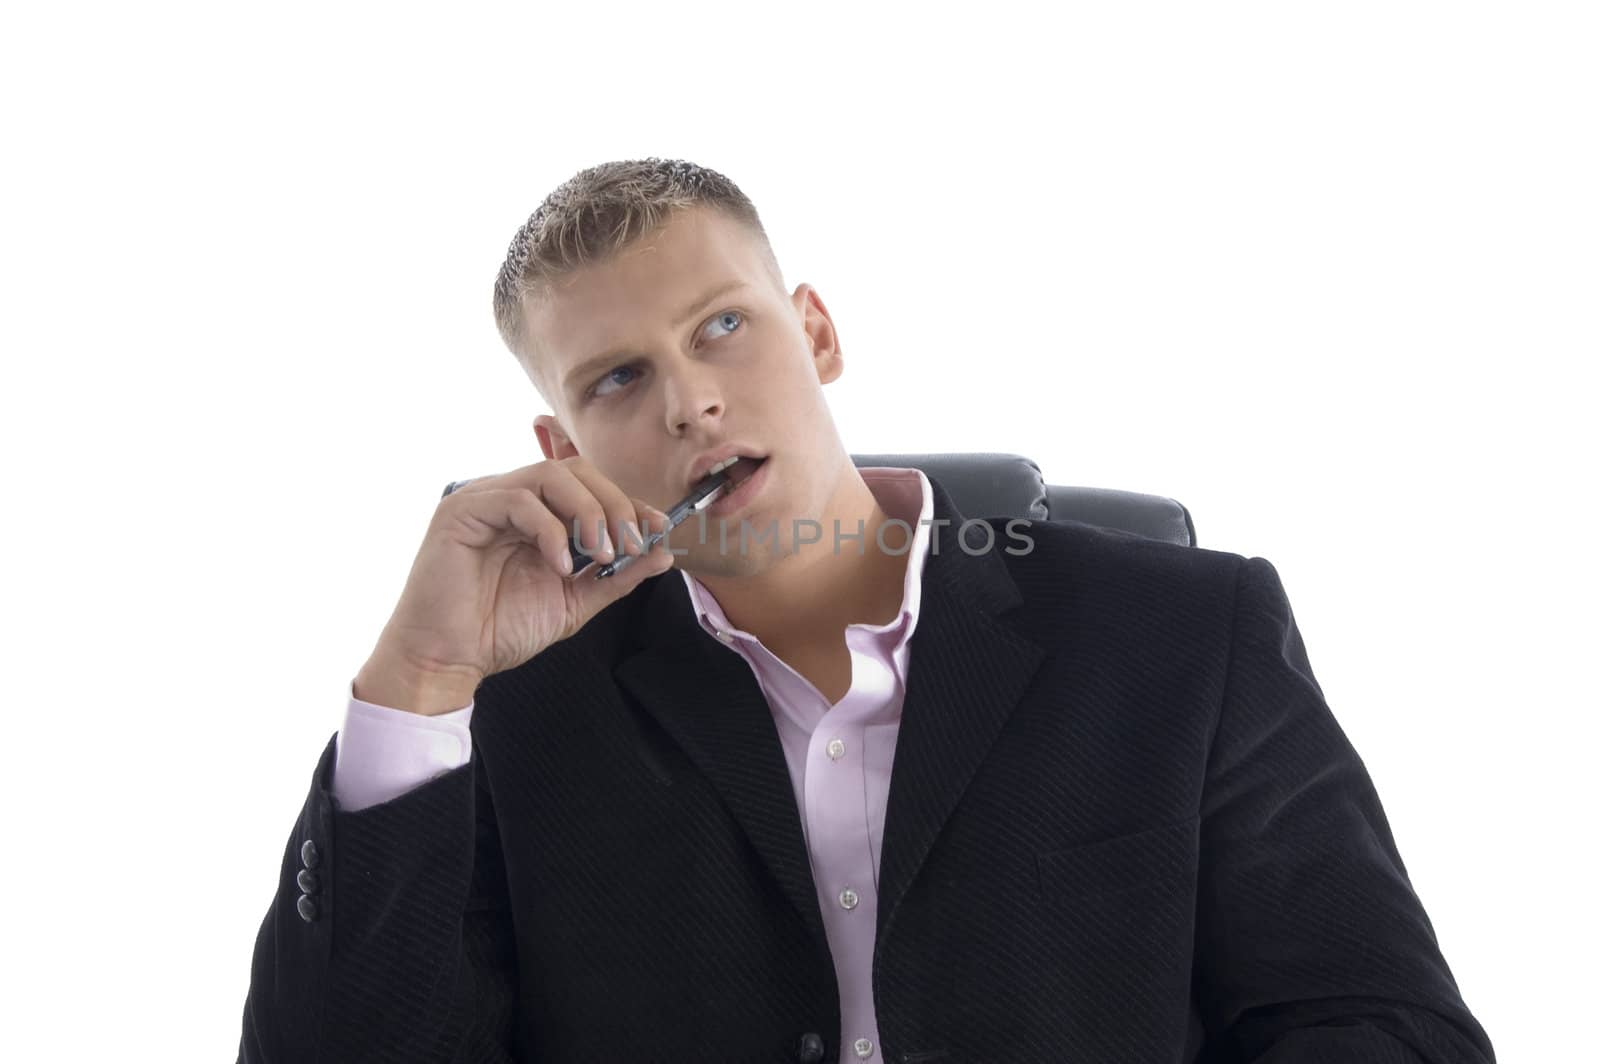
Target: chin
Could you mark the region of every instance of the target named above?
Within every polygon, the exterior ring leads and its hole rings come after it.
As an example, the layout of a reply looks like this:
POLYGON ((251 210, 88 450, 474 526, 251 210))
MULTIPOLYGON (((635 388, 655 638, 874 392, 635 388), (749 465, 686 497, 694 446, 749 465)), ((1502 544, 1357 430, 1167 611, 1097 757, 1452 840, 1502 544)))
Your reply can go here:
POLYGON ((758 544, 750 543, 745 551, 740 551, 738 539, 738 521, 731 521, 728 530, 728 544, 725 553, 720 547, 715 526, 708 527, 706 544, 696 544, 691 548, 691 553, 683 556, 678 566, 698 577, 738 578, 758 575, 781 561, 784 556, 769 540, 758 544))

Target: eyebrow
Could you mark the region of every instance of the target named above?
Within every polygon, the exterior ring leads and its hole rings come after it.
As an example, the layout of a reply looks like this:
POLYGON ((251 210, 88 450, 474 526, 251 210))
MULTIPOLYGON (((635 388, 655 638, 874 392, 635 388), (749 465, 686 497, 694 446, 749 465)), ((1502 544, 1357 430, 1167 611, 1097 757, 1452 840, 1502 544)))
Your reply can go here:
MULTIPOLYGON (((570 391, 575 385, 587 380, 589 375, 602 367, 627 357, 626 348, 616 348, 586 360, 568 372, 563 379, 563 388, 570 391)), ((691 319, 701 313, 717 300, 739 289, 750 287, 746 281, 731 281, 723 284, 701 297, 682 311, 672 324, 674 330, 680 328, 691 319)))

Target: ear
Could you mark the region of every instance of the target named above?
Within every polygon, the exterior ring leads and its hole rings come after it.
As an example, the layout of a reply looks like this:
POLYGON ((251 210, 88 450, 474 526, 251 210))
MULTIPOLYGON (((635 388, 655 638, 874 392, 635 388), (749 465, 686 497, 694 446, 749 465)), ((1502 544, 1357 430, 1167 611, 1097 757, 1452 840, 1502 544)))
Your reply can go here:
POLYGON ((842 375, 842 351, 830 314, 815 288, 803 282, 796 289, 791 300, 802 327, 809 341, 813 361, 820 383, 827 384, 842 375))
POLYGON ((550 415, 542 414, 536 417, 532 423, 542 451, 546 459, 562 459, 577 456, 578 452, 557 419, 550 415))

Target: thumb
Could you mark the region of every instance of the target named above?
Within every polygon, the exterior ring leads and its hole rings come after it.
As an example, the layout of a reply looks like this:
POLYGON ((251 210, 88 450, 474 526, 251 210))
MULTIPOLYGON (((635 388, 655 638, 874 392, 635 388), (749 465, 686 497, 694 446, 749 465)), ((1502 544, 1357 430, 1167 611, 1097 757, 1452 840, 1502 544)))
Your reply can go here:
POLYGON ((658 543, 649 553, 637 557, 624 568, 608 577, 598 577, 602 565, 596 562, 590 571, 580 572, 573 580, 574 590, 584 624, 597 613, 634 590, 640 583, 673 567, 675 556, 668 551, 666 542, 658 543))
MULTIPOLYGON (((676 556, 668 550, 668 544, 664 539, 646 554, 637 556, 624 568, 608 577, 597 576, 602 565, 597 562, 573 579, 574 589, 584 622, 600 610, 631 592, 643 581, 664 572, 673 566, 676 556)), ((641 535, 647 538, 653 533, 667 531, 667 516, 644 500, 634 498, 636 522, 641 535)), ((617 560, 627 555, 618 552, 617 560)))

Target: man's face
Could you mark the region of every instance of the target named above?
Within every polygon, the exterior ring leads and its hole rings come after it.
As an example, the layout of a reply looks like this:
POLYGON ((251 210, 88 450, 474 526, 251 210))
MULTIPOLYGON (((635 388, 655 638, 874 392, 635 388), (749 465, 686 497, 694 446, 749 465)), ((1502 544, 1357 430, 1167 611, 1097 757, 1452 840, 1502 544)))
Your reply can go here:
POLYGON ((528 327, 542 358, 543 389, 557 416, 542 415, 534 422, 547 459, 582 454, 626 493, 666 511, 687 493, 696 459, 726 444, 767 459, 744 507, 725 518, 729 546, 725 554, 718 549, 717 519, 706 520, 707 543, 700 544, 700 517, 690 517, 670 538, 681 568, 726 575, 757 572, 790 548, 794 517, 813 518, 828 526, 827 513, 849 461, 820 389, 842 372, 839 347, 827 310, 813 288, 804 284, 785 297, 766 268, 759 244, 739 224, 710 209, 690 209, 611 260, 561 280, 549 297, 528 308, 528 327), (779 539, 739 550, 739 522, 762 534, 776 526, 779 539))

